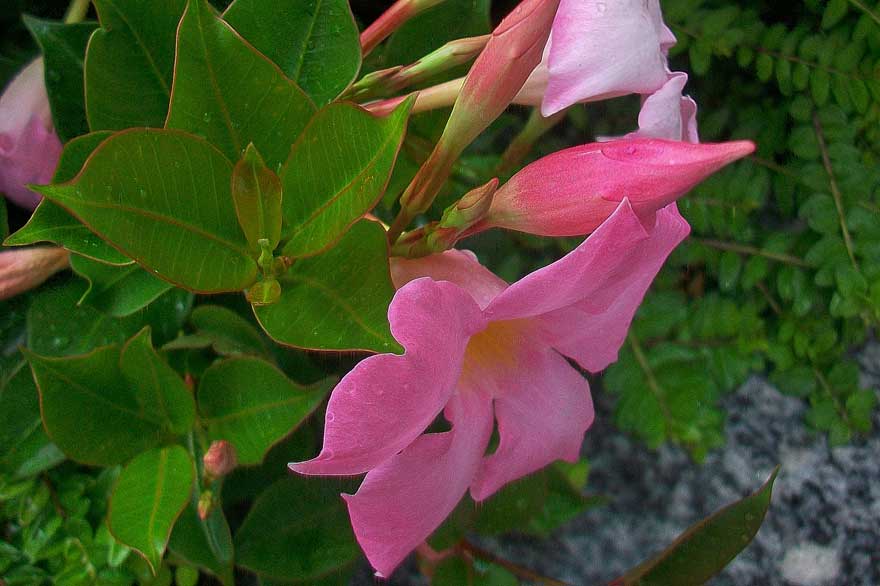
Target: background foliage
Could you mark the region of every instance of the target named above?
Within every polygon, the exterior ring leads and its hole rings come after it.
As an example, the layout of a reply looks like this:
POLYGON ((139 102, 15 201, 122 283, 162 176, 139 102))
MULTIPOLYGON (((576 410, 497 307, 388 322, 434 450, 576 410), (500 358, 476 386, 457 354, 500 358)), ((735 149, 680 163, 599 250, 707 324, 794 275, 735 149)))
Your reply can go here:
MULTIPOLYGON (((146 273, 79 227, 60 229, 54 236, 77 252, 72 273, 57 276, 36 293, 0 303, 0 526, 0 573, 8 584, 195 584, 200 570, 228 583, 234 574, 248 583, 345 584, 359 556, 337 494, 351 488, 347 481, 325 484, 285 476, 285 462, 314 455, 321 433, 315 417, 335 377, 347 372, 360 355, 308 353, 276 344, 263 333, 240 295, 194 296, 146 273), (145 410, 135 431, 128 421, 103 418, 86 395, 65 392, 70 379, 99 368, 112 373, 105 384, 131 383, 116 398, 154 407, 160 397, 177 397, 173 414, 145 410), (242 466, 220 485, 205 477, 200 458, 212 439, 236 438, 242 466), (144 479, 156 478, 159 470, 171 489, 154 503, 159 513, 150 527, 133 527, 144 479), (81 440, 84 422, 101 418, 104 432, 128 438, 129 453, 105 453, 81 440), (43 423, 31 374, 17 348, 27 346, 44 394, 43 423), (257 389, 237 402, 225 400, 230 381, 249 381, 257 389), (137 542, 144 532, 169 535, 168 546, 137 542), (146 364, 162 376, 162 385, 139 384, 146 364), (196 513, 202 499, 212 511, 203 521, 196 513), (246 419, 255 407, 265 416, 259 422, 246 419), (64 420, 65 409, 80 412, 80 420, 64 420), (197 404, 187 397, 198 383, 197 404)), ((880 315, 880 203, 877 198, 880 100, 880 5, 862 0, 806 1, 789 5, 753 0, 732 5, 721 0, 664 0, 666 20, 680 41, 672 54, 673 68, 691 72, 688 88, 699 104, 702 140, 749 138, 759 143, 757 153, 706 182, 679 203, 694 232, 665 267, 641 309, 620 358, 593 388, 614 394, 617 426, 655 448, 665 442, 681 443, 698 460, 723 441, 724 414, 718 400, 755 372, 767 373, 784 392, 803 397, 811 406, 806 424, 841 444, 869 431, 876 395, 860 386, 850 352, 870 335, 880 315)), ((480 509, 466 501, 432 539, 432 546, 449 546, 473 529, 490 535, 514 529, 542 536, 598 500, 581 496, 589 466, 557 465, 515 484, 480 509)), ((363 63, 360 72, 411 62, 453 38, 484 33, 512 1, 449 0, 405 26, 363 63)), ((59 29, 47 22, 63 16, 63 2, 15 0, 0 17, 0 80, 5 81, 41 47, 83 47, 95 24, 59 29), (41 20, 20 20, 23 11, 41 20)), ((530 156, 632 130, 639 101, 633 97, 572 109, 566 120, 542 140, 530 156)), ((509 280, 559 257, 577 242, 490 232, 468 242, 492 268, 509 280)), ((432 213, 494 174, 500 154, 524 124, 527 112, 512 108, 466 154, 432 213)), ((390 219, 396 200, 442 128, 446 111, 414 116, 378 214, 390 219)), ((433 584, 514 583, 511 573, 497 564, 463 568, 454 560, 436 567, 433 584)), ((360 56, 349 47, 338 48, 338 79, 298 78, 302 88, 319 107, 354 76, 360 56)), ((71 101, 58 131, 68 139, 87 131, 85 103, 71 101)), ((103 135, 69 151, 59 170, 59 180, 71 178, 103 135)), ((274 340, 289 341, 273 324, 291 323, 291 315, 264 309, 257 316, 274 340)), ((271 32, 256 27, 248 38, 284 69, 271 32)), ((26 217, 0 203, 0 236, 21 227, 26 217)), ((320 248, 339 235, 331 225, 299 246, 320 248)), ((314 341, 331 350, 350 332, 316 332, 314 341)), ((354 0, 355 15, 367 21, 375 17, 380 3, 354 0)), ((285 282, 293 307, 321 302, 285 282)), ((313 276, 327 275, 333 257, 309 259, 313 276)), ((49 75, 59 90, 82 94, 82 85, 49 75)), ((188 103, 179 103, 181 126, 210 122, 186 115, 188 103)), ((357 347, 386 347, 393 342, 384 334, 357 347)), ((365 241, 376 236, 359 224, 350 233, 365 241)), ((266 68, 267 81, 296 94, 266 68)), ((225 98, 247 105, 232 86, 225 98)), ((278 150, 269 135, 262 155, 278 150)), ((250 25, 246 14, 236 16, 243 31, 250 25)))

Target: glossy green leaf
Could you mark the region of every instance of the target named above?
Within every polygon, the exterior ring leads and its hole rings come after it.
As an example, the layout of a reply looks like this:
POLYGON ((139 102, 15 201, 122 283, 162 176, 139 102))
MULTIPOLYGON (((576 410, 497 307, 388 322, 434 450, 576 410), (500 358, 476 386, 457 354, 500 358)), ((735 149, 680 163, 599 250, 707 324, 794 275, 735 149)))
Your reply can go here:
POLYGON ((167 344, 163 349, 170 350, 185 348, 198 348, 211 346, 216 353, 225 356, 244 354, 267 356, 268 352, 264 339, 256 328, 242 316, 224 307, 211 305, 202 305, 193 310, 189 320, 197 332, 191 336, 184 336, 167 344))
POLYGON ((360 68, 361 60, 359 33, 347 0, 298 0, 294 2, 280 2, 276 0, 235 0, 224 14, 224 18, 255 47, 279 65, 286 75, 298 83, 318 105, 324 105, 342 93, 355 78, 360 68))
POLYGON ((295 429, 314 411, 330 390, 330 385, 325 383, 307 389, 297 385, 272 365, 256 358, 242 357, 229 359, 215 364, 203 373, 198 392, 200 415, 212 440, 228 440, 235 447, 239 463, 246 465, 259 464, 272 446, 295 429))
POLYGON ((110 241, 122 251, 167 280, 198 292, 216 292, 242 290, 255 280, 257 269, 237 222, 230 192, 232 164, 204 140, 179 131, 138 129, 118 133, 101 144, 95 151, 80 174, 70 182, 41 187, 40 192, 73 213, 93 230, 110 241))
POLYGON ((132 127, 163 127, 167 115, 171 88, 177 26, 185 7, 185 0, 93 0, 102 27, 93 34, 86 53, 85 71, 86 112, 91 130, 119 130, 132 127))
MULTIPOLYGON (((25 225, 6 240, 3 245, 10 246, 27 245, 45 241, 53 242, 71 251, 104 263, 116 265, 132 264, 134 261, 114 249, 59 205, 47 199, 43 199, 25 225)), ((100 143, 110 136, 111 132, 101 131, 75 138, 64 146, 53 180, 57 184, 74 178, 84 165, 88 157, 100 143)))
POLYGON ((158 569, 175 521, 190 501, 194 477, 193 463, 185 449, 178 445, 145 452, 130 462, 122 471, 112 494, 109 506, 108 525, 111 532, 116 539, 141 554, 147 561, 155 574, 158 569))
POLYGON ((397 352, 401 349, 392 337, 386 311, 395 292, 388 267, 387 244, 384 229, 376 222, 363 221, 354 225, 338 244, 326 253, 297 261, 280 280, 283 294, 277 303, 254 308, 254 312, 265 331, 277 342, 301 348, 323 350, 369 350, 377 352, 397 352))
POLYGON ((360 555, 343 501, 340 497, 338 484, 292 475, 273 484, 257 499, 235 536, 236 564, 263 576, 279 580, 316 580, 335 573, 353 563, 360 555))
POLYGON ((273 252, 280 241, 282 222, 282 188, 280 179, 272 170, 267 167, 254 145, 250 144, 247 148, 244 156, 234 167, 232 177, 232 194, 239 222, 252 249, 257 251, 261 250, 260 239, 268 239, 267 248, 273 252))
POLYGON ((69 24, 26 16, 22 19, 40 47, 44 58, 46 88, 53 116, 54 128, 62 142, 66 142, 73 138, 88 133, 88 128, 85 112, 83 70, 86 46, 91 35, 97 27, 97 22, 84 22, 69 24))
POLYGON ((0 470, 15 477, 26 476, 38 473, 55 465, 64 459, 63 455, 45 434, 40 417, 39 395, 30 369, 22 362, 7 382, 0 381, 0 470))
POLYGON ((293 147, 281 174, 284 193, 283 207, 286 226, 284 235, 287 240, 283 250, 287 257, 300 257, 315 254, 331 245, 355 222, 374 207, 381 198, 390 177, 406 128, 412 100, 407 100, 386 117, 377 117, 358 107, 347 103, 335 103, 319 111, 293 147))
POLYGON ((145 327, 122 347, 120 361, 121 371, 129 383, 135 387, 139 405, 142 413, 156 418, 173 433, 182 434, 189 432, 195 418, 195 406, 192 394, 183 381, 171 367, 163 361, 153 348, 150 329, 145 327))
POLYGON ((770 505, 773 484, 778 472, 778 468, 757 492, 722 509, 706 519, 692 526, 661 554, 635 568, 622 577, 612 582, 611 586, 700 586, 719 572, 739 554, 751 541, 759 529, 770 505))
POLYGON ((89 354, 66 358, 46 358, 25 350, 40 392, 43 422, 50 437, 67 456, 82 463, 107 466, 121 463, 144 450, 155 446, 165 435, 164 423, 155 414, 144 412, 134 385, 126 381, 119 366, 120 350, 116 345, 97 349, 89 354))
POLYGON ((135 264, 123 266, 114 266, 92 260, 86 257, 74 254, 70 259, 71 268, 79 275, 87 280, 90 285, 79 302, 91 304, 102 312, 114 317, 122 317, 130 315, 147 306, 174 286, 162 280, 135 264))
POLYGON ((248 143, 253 142, 271 167, 275 168, 286 160, 291 145, 314 113, 315 107, 303 91, 293 82, 286 78, 278 67, 248 44, 218 16, 205 0, 190 0, 179 28, 173 90, 167 127, 181 129, 203 136, 233 161, 238 161, 248 143))
POLYGON ((229 527, 221 507, 215 507, 205 521, 199 518, 197 509, 198 495, 193 491, 189 505, 180 516, 175 524, 167 547, 176 555, 216 576, 226 585, 234 584, 232 576, 233 544, 229 527))

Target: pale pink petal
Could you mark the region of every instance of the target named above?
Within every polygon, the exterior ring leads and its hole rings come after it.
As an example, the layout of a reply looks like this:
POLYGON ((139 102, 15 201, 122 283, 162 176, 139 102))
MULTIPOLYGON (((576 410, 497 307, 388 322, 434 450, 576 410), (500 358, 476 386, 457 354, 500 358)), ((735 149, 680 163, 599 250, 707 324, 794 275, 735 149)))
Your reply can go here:
POLYGON ((13 249, 0 252, 0 301, 7 299, 39 286, 55 273, 69 267, 69 252, 62 248, 58 247, 39 246, 13 249))
POLYGON ((690 97, 681 95, 688 78, 687 74, 680 72, 673 72, 665 85, 656 92, 644 100, 638 119, 639 130, 626 136, 630 138, 654 138, 695 143, 699 142, 696 123, 696 104, 690 97))
POLYGON ((302 474, 331 475, 351 475, 365 472, 383 463, 415 440, 445 407, 457 382, 465 349, 470 335, 486 327, 479 308, 465 291, 453 284, 424 278, 412 281, 397 292, 389 309, 389 318, 394 336, 406 350, 403 355, 383 354, 366 358, 342 379, 332 393, 326 413, 323 449, 317 457, 306 462, 290 464, 291 469, 302 474))
POLYGON ((16 136, 22 133, 30 120, 34 115, 47 129, 52 127, 51 113, 44 78, 44 61, 41 57, 32 61, 13 78, 0 95, 0 134, 16 136))
POLYGON ((470 250, 449 250, 444 252, 414 259, 391 257, 391 273, 394 284, 398 289, 414 279, 429 277, 436 281, 449 281, 467 291, 481 308, 487 306, 491 300, 507 287, 507 283, 482 265, 470 250))
POLYGON ((591 292, 579 301, 544 314, 537 318, 544 326, 543 340, 564 354, 574 359, 584 368, 592 372, 601 371, 617 359, 619 349, 625 340, 632 319, 651 283, 670 253, 689 234, 689 226, 679 214, 675 203, 656 213, 656 221, 647 238, 610 254, 615 257, 613 266, 597 267, 589 273, 591 292))
POLYGON ((348 504, 352 524, 356 537, 372 566, 383 576, 388 576, 413 549, 426 540, 454 509, 472 482, 489 441, 493 426, 491 401, 487 396, 474 393, 464 393, 455 395, 450 403, 452 432, 422 435, 410 447, 368 473, 356 495, 343 495, 348 504))
POLYGON ((538 470, 556 460, 577 461, 585 432, 592 423, 594 412, 587 381, 564 358, 549 347, 533 343, 522 344, 517 353, 517 367, 510 369, 500 369, 491 373, 500 389, 495 398, 495 415, 498 422, 500 442, 495 453, 486 457, 471 488, 472 497, 478 501, 485 500, 505 484, 538 470))
POLYGON ((549 80, 541 111, 546 117, 576 103, 635 93, 649 94, 660 88, 666 82, 666 60, 664 47, 670 40, 659 17, 659 12, 649 8, 644 0, 561 0, 552 31, 552 44, 548 58, 549 80))

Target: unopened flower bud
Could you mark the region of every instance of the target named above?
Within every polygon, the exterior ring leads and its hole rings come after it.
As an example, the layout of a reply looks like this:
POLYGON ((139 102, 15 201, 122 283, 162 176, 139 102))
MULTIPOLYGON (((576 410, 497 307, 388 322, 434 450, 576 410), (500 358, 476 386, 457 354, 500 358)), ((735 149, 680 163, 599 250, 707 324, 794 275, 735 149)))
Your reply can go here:
POLYGON ((653 213, 674 201, 719 169, 753 152, 754 144, 749 141, 696 144, 667 140, 635 138, 588 144, 553 153, 525 167, 497 191, 485 220, 467 234, 473 234, 491 227, 500 227, 545 236, 572 236, 590 234, 613 212, 624 198, 628 198, 636 214, 645 219, 652 217, 653 213))
POLYGON ((236 452, 234 446, 226 440, 219 440, 211 443, 210 447, 203 457, 204 468, 206 475, 214 479, 220 478, 226 475, 236 468, 238 462, 236 452))
POLYGON ((37 287, 57 272, 69 266, 69 252, 62 248, 41 246, 0 251, 0 300, 8 299, 16 295, 37 287))

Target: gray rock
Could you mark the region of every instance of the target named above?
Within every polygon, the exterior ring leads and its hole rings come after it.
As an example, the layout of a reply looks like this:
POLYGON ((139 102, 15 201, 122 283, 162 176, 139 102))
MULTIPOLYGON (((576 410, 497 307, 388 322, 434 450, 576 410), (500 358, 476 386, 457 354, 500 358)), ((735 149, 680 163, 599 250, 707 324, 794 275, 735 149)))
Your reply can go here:
MULTIPOLYGON (((597 420, 583 447, 592 464, 589 491, 611 496, 611 504, 588 511, 545 540, 516 535, 480 542, 505 557, 544 574, 580 586, 601 586, 664 547, 688 526, 760 486, 777 463, 783 466, 776 484, 771 510, 755 541, 711 584, 721 586, 880 586, 880 432, 845 447, 829 448, 826 438, 811 432, 802 424, 806 406, 800 399, 784 396, 760 377, 754 377, 724 401, 728 414, 726 447, 710 454, 702 466, 694 464, 683 450, 668 445, 652 452, 610 426, 611 400, 597 391, 597 420)), ((864 385, 877 389, 880 384, 880 344, 873 344, 860 353, 864 385)), ((424 586, 411 564, 396 573, 392 586, 424 586)), ((366 568, 353 585, 362 586, 375 583, 366 568)), ((875 429, 880 429, 880 417, 875 417, 875 429)))

